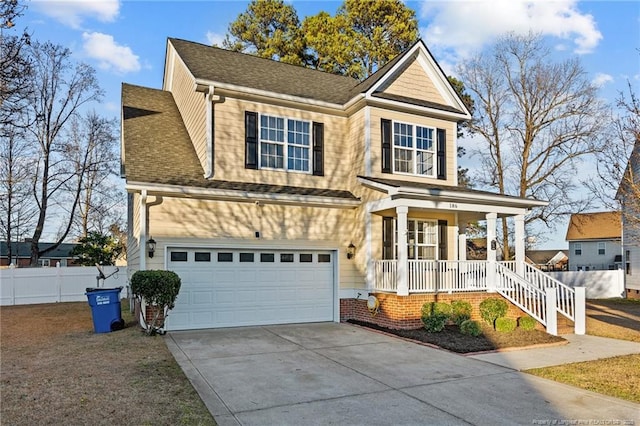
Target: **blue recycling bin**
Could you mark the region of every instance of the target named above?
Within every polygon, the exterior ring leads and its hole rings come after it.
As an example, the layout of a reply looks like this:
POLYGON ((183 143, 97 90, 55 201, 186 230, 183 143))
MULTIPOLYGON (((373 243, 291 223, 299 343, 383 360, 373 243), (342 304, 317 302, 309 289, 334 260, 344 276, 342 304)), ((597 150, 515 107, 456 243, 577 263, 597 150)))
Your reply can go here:
POLYGON ((85 295, 87 296, 89 305, 91 306, 94 329, 95 333, 107 333, 113 331, 124 329, 124 321, 121 316, 120 293, 123 287, 116 288, 87 288, 85 295))

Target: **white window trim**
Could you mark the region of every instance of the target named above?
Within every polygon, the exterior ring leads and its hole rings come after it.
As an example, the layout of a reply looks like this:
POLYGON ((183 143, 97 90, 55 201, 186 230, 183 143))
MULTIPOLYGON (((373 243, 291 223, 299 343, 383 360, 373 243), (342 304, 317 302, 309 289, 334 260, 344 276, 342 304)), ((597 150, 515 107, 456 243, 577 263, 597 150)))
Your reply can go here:
MULTIPOLYGON (((407 247, 413 246, 414 258, 409 257, 409 260, 439 260, 439 241, 438 220, 434 219, 412 218, 408 218, 406 223, 414 222, 415 244, 409 244, 409 235, 407 235, 407 247), (431 223, 435 230, 435 241, 433 244, 423 243, 422 244, 418 243, 417 234, 418 227, 417 222, 431 223), (417 259, 418 247, 433 247, 434 251, 434 259, 417 259)), ((395 223, 393 237, 394 257, 397 261, 397 218, 394 219, 394 225, 395 223)), ((407 225, 407 232, 409 228, 407 225)))
POLYGON ((581 256, 582 254, 582 244, 580 243, 574 243, 573 253, 577 256, 581 256), (580 250, 580 254, 576 253, 577 250, 580 250))
MULTIPOLYGON (((262 170, 278 171, 283 172, 290 173, 313 174, 313 125, 312 121, 272 114, 266 114, 258 113, 258 168, 262 170), (308 162, 309 166, 307 171, 290 169, 288 167, 288 120, 304 122, 309 124, 309 144, 306 148, 309 153, 309 157, 308 162), (264 116, 278 118, 284 120, 284 142, 279 142, 262 139, 262 122, 261 118, 264 116), (263 143, 281 145, 283 148, 283 168, 279 168, 267 167, 262 165, 262 150, 261 148, 263 143)), ((291 144, 292 146, 305 148, 304 145, 291 144)))
POLYGON ((434 127, 418 124, 393 120, 391 124, 391 154, 392 172, 393 174, 414 176, 436 178, 438 174, 437 143, 437 129, 434 127), (395 124, 407 125, 412 127, 412 147, 410 148, 398 146, 395 145, 395 124), (403 172, 396 170, 395 156, 396 149, 408 150, 412 150, 412 165, 413 173, 403 172), (433 157, 433 161, 432 174, 421 174, 417 173, 417 154, 419 151, 432 153, 433 157), (428 129, 432 130, 432 151, 417 148, 417 127, 428 129))

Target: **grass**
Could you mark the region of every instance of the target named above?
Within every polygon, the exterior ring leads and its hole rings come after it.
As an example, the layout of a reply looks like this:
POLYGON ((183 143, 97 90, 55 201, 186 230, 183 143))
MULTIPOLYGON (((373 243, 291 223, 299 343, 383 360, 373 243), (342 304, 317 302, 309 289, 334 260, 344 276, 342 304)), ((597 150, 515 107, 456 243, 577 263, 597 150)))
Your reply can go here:
MULTIPOLYGON (((640 353, 623 356, 592 361, 529 370, 525 372, 535 375, 606 395, 640 403, 640 353)), ((587 305, 587 319, 586 326, 587 334, 636 342, 640 342, 640 300, 624 299, 607 299, 603 300, 588 300, 587 305)))
POLYGON ((215 425, 213 418, 174 359, 160 336, 147 337, 134 322, 127 306, 123 304, 123 316, 128 326, 123 330, 102 334, 94 334, 91 318, 91 309, 86 302, 0 307, 0 368, 2 372, 0 383, 1 400, 0 415, 3 424, 76 424, 195 425, 215 425))

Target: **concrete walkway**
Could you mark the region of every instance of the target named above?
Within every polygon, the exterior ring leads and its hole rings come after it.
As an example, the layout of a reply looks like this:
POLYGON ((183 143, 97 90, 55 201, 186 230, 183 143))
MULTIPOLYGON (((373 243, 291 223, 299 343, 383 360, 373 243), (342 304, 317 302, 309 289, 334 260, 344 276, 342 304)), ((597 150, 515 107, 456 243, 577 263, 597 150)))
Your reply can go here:
POLYGON ((423 425, 558 424, 562 421, 611 422, 604 424, 640 424, 640 405, 582 390, 525 374, 504 366, 494 359, 490 362, 477 358, 483 356, 466 357, 420 345, 347 324, 321 323, 309 324, 172 332, 166 336, 167 345, 219 425, 423 425))
POLYGON ((475 355, 469 356, 475 359, 510 368, 520 371, 530 369, 599 359, 631 354, 640 354, 640 343, 587 335, 571 335, 562 335, 569 343, 568 344, 548 347, 516 350, 475 355))

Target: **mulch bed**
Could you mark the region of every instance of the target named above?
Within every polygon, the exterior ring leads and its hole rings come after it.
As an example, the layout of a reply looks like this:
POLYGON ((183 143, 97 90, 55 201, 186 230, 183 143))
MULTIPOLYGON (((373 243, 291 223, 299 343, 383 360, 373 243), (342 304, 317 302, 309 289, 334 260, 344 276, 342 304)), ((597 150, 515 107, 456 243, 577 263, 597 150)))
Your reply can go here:
POLYGON ((503 333, 495 331, 490 326, 482 325, 483 335, 476 337, 462 334, 456 325, 447 325, 443 331, 438 333, 430 333, 423 328, 411 330, 394 330, 374 324, 355 320, 348 320, 349 323, 382 331, 405 338, 433 345, 456 353, 470 353, 500 350, 511 348, 521 348, 529 346, 548 344, 558 344, 567 341, 561 337, 551 335, 539 330, 526 331, 519 329, 509 333, 503 333))

